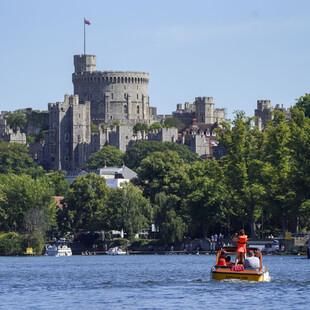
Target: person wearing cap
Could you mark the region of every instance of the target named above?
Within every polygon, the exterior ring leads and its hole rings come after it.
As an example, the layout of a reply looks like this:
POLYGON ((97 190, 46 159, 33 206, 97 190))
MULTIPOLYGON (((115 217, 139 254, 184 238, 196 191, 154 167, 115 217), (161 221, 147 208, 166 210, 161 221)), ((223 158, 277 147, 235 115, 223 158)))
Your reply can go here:
POLYGON ((226 260, 228 253, 226 251, 222 251, 222 252, 221 254, 217 265, 220 266, 226 266, 226 260))

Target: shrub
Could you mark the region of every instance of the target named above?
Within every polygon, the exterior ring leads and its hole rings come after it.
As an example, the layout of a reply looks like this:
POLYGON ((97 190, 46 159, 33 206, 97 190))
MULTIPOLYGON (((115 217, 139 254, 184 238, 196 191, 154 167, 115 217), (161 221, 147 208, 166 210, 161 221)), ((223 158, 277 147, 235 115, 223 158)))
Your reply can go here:
POLYGON ((22 240, 21 236, 20 235, 16 233, 11 232, 9 233, 1 233, 0 236, 0 255, 8 256, 15 255, 20 255, 24 253, 25 249, 23 249, 22 240))

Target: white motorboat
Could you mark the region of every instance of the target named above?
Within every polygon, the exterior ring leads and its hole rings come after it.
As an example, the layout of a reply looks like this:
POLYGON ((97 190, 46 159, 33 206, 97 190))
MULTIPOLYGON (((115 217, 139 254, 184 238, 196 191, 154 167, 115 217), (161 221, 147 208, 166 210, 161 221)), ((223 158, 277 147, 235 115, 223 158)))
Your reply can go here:
POLYGON ((67 243, 64 241, 57 241, 55 245, 51 245, 47 247, 45 254, 45 255, 50 256, 57 256, 55 257, 62 256, 72 256, 72 251, 70 247, 68 247, 67 243))
POLYGON ((123 251, 118 247, 114 247, 116 248, 110 248, 106 253, 106 254, 111 255, 126 255, 127 253, 123 251))

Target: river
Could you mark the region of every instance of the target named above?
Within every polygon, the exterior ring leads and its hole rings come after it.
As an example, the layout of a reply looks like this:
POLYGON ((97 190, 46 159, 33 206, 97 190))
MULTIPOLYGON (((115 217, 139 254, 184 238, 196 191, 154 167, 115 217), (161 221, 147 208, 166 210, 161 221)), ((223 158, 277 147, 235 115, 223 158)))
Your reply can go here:
POLYGON ((228 280, 222 281, 210 280, 210 270, 215 261, 215 255, 143 255, 105 256, 39 257, 0 257, 0 309, 156 309, 290 309, 310 309, 310 261, 304 256, 263 256, 263 264, 269 268, 271 278, 270 282, 251 282, 235 280, 228 280))

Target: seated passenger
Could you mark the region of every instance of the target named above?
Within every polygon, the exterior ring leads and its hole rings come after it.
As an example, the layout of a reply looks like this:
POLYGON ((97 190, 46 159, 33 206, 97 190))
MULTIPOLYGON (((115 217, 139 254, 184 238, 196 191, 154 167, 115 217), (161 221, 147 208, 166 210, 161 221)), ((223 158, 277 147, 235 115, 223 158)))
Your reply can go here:
POLYGON ((225 251, 222 251, 222 252, 217 265, 220 266, 226 266, 226 262, 227 254, 229 254, 225 251))
POLYGON ((231 266, 235 264, 232 262, 231 261, 231 256, 227 256, 226 259, 226 266, 231 266))
POLYGON ((254 256, 254 252, 253 251, 249 251, 248 253, 248 257, 244 259, 244 266, 245 268, 258 269, 260 268, 260 262, 259 258, 254 256))

